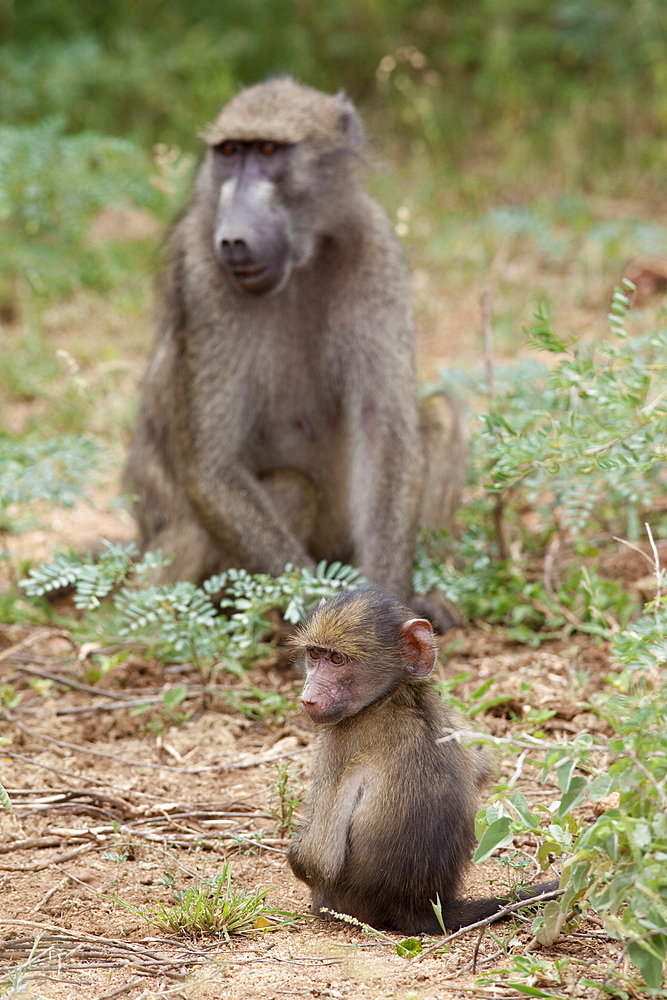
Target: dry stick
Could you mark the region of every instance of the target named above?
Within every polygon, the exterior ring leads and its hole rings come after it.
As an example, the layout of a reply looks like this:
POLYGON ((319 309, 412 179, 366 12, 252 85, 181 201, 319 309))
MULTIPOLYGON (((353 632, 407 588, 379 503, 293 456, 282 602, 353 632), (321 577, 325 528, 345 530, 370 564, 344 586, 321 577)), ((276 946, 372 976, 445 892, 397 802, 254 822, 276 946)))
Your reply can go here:
POLYGON ((169 765, 139 762, 117 755, 91 750, 83 746, 63 741, 36 731, 15 719, 8 713, 3 712, 8 721, 25 734, 48 743, 86 755, 102 759, 110 760, 130 766, 148 769, 156 769, 190 773, 185 769, 169 765))
POLYGON ((614 540, 622 544, 636 552, 644 558, 649 564, 653 570, 656 582, 656 592, 654 602, 655 615, 658 614, 662 600, 662 586, 665 575, 660 562, 660 555, 653 536, 651 528, 648 522, 645 522, 645 527, 648 535, 653 557, 653 559, 638 546, 624 539, 617 536, 612 536, 614 540))
POLYGON ((149 800, 153 803, 163 803, 165 809, 171 807, 183 808, 186 804, 180 803, 174 803, 173 797, 162 796, 120 786, 112 782, 81 775, 72 771, 44 764, 29 757, 12 751, 3 750, 3 757, 18 761, 23 763, 55 774, 59 776, 92 782, 100 786, 114 789, 122 793, 149 800))
MULTIPOLYGON (((67 789, 30 801, 23 801, 17 808, 22 816, 42 809, 57 809, 63 806, 86 806, 90 803, 72 800, 91 799, 104 802, 113 807, 122 814, 130 814, 126 819, 127 825, 159 823, 166 817, 170 819, 196 819, 204 825, 219 822, 229 818, 240 819, 269 819, 273 816, 267 812, 251 812, 242 809, 230 810, 227 803, 198 803, 194 804, 169 802, 158 803, 153 807, 157 812, 143 814, 127 800, 118 798, 106 792, 101 792, 96 789, 67 789)), ((20 842, 23 846, 54 846, 46 842, 48 838, 33 837, 20 842)), ((7 793, 13 796, 30 794, 32 790, 19 790, 10 788, 7 793)), ((0 852, 17 849, 17 841, 9 845, 0 845, 0 852)), ((131 789, 127 794, 133 794, 131 789)))
POLYGON ((480 947, 483 939, 485 935, 486 928, 482 928, 479 933, 477 940, 475 944, 471 961, 471 966, 472 974, 474 975, 476 971, 477 965, 477 961, 480 947))
POLYGON ((486 284, 482 286, 480 294, 480 300, 482 316, 482 322, 484 342, 484 352, 488 394, 491 400, 495 397, 495 388, 492 329, 489 290, 489 286, 486 284))
POLYGON ((0 844, 0 853, 10 853, 31 848, 54 847, 62 845, 62 837, 50 836, 36 836, 7 843, 0 844))
MULTIPOLYGON (((147 706, 164 703, 163 695, 148 696, 134 698, 124 701, 116 701, 105 704, 71 706, 56 709, 54 715, 61 717, 72 715, 78 715, 102 713, 142 706, 147 706)), ((192 700, 202 693, 190 688, 182 701, 192 700)))
POLYGON ((108 894, 88 884, 71 873, 65 870, 66 878, 62 880, 61 884, 66 883, 67 879, 73 882, 88 892, 94 897, 102 897, 105 899, 113 899, 108 894))
POLYGON ((49 867, 69 861, 81 855, 97 848, 97 843, 87 843, 62 854, 53 856, 48 859, 23 865, 10 865, 0 862, 0 871, 25 872, 34 872, 41 871, 49 867))
MULTIPOLYGON (((157 795, 118 785, 111 781, 84 776, 73 771, 45 764, 25 755, 3 749, 3 756, 62 777, 72 778, 81 781, 87 781, 102 787, 110 788, 122 793, 145 799, 155 803, 166 803, 165 808, 175 806, 183 809, 188 803, 174 803, 174 799, 165 795, 157 795)), ((179 769, 183 773, 203 773, 213 771, 231 771, 237 769, 244 769, 281 759, 294 756, 299 753, 308 752, 313 748, 309 746, 298 750, 259 759, 254 761, 228 765, 207 767, 195 770, 179 769)))
POLYGON ((72 646, 76 648, 74 641, 66 630, 47 628, 40 628, 30 635, 4 650, 0 654, 0 662, 11 659, 12 656, 22 648, 28 648, 33 645, 41 639, 51 637, 57 637, 66 639, 72 646))
MULTIPOLYGON (((83 931, 67 931, 56 925, 22 919, 11 918, 2 920, 2 924, 6 926, 19 926, 35 928, 38 932, 43 931, 48 932, 41 938, 55 943, 78 942, 104 950, 110 948, 125 953, 142 958, 144 962, 157 962, 168 961, 171 966, 177 964, 176 959, 163 960, 154 951, 143 946, 142 942, 135 942, 131 943, 88 933, 83 931)), ((206 949, 195 949, 182 942, 175 942, 150 939, 155 943, 161 945, 163 950, 169 947, 190 954, 202 955, 206 954, 206 949)))
POLYGON ((134 979, 110 992, 102 994, 95 998, 95 1000, 112 1000, 116 997, 128 992, 132 989, 142 985, 143 981, 142 979, 134 979))
POLYGON ((125 799, 119 798, 107 792, 102 792, 92 788, 82 788, 80 789, 65 789, 51 797, 52 801, 43 799, 21 804, 31 808, 42 806, 56 806, 60 804, 72 804, 72 800, 78 798, 84 798, 108 805, 123 813, 136 814, 136 808, 125 799))
POLYGON ((128 963, 127 955, 128 951, 133 961, 143 961, 145 965, 150 962, 153 966, 164 963, 172 966, 203 959, 218 945, 219 941, 205 949, 193 949, 182 943, 177 943, 163 940, 159 942, 163 951, 170 946, 172 952, 177 949, 178 955, 167 958, 162 958, 146 949, 140 950, 103 938, 99 944, 79 940, 72 949, 71 945, 78 941, 74 932, 56 934, 51 933, 34 936, 9 939, 0 942, 0 953, 16 957, 18 951, 35 953, 35 939, 39 945, 48 945, 49 950, 47 954, 35 954, 35 961, 40 961, 43 967, 51 962, 53 949, 60 945, 71 948, 66 955, 61 952, 57 955, 58 962, 76 956, 90 960, 102 957, 108 965, 113 953, 120 953, 117 960, 123 964, 128 963))
POLYGON ((557 602, 557 598, 554 587, 554 574, 557 556, 561 545, 559 534, 557 532, 548 544, 544 560, 543 579, 545 589, 550 598, 557 602))
POLYGON ((25 734, 48 743, 86 755, 110 760, 130 766, 147 769, 167 770, 183 774, 198 774, 213 771, 231 770, 237 768, 247 768, 287 757, 293 756, 311 749, 306 747, 280 754, 262 757, 249 762, 230 765, 212 765, 199 768, 186 768, 170 765, 136 761, 117 755, 91 750, 81 745, 74 744, 51 737, 34 730, 12 717, 10 713, 5 710, 0 713, 12 724, 25 734))
POLYGON ((485 928, 508 915, 528 906, 532 906, 538 903, 558 898, 565 892, 563 888, 546 892, 506 905, 488 917, 476 922, 462 927, 427 949, 410 961, 409 966, 413 965, 465 933, 480 928, 485 928))
MULTIPOLYGON (((491 402, 495 399, 494 359, 493 352, 493 337, 490 302, 489 288, 486 284, 481 288, 480 297, 484 343, 484 353, 488 395, 491 402)), ((497 540, 500 560, 508 559, 509 553, 505 537, 503 516, 504 512, 504 500, 501 493, 496 498, 493 511, 494 525, 497 540)))
POLYGON ((23 673, 51 681, 61 685, 99 697, 115 700, 128 701, 133 697, 116 691, 112 692, 66 678, 60 675, 38 670, 31 667, 17 665, 16 669, 23 673))
POLYGON ((57 883, 49 889, 36 905, 29 911, 29 915, 32 915, 36 913, 45 905, 58 889, 62 888, 63 886, 67 884, 67 879, 63 878, 57 883))
MULTIPOLYGON (((149 832, 125 824, 80 828, 67 828, 56 830, 59 839, 55 842, 60 844, 64 840, 86 837, 94 839, 94 843, 88 843, 76 849, 79 853, 99 847, 110 838, 116 835, 132 840, 133 838, 153 844, 170 844, 184 848, 195 846, 217 851, 222 841, 231 841, 251 844, 259 849, 284 855, 286 849, 272 845, 285 843, 284 838, 268 837, 260 840, 252 832, 245 834, 231 830, 207 833, 185 829, 178 824, 173 824, 167 816, 168 824, 166 829, 149 832), (179 832, 175 834, 169 833, 173 829, 179 832)), ((41 862, 23 866, 11 866, 0 863, 0 870, 15 871, 37 871, 56 863, 67 860, 76 855, 72 853, 41 862)), ((41 843, 30 846, 46 846, 41 843)))

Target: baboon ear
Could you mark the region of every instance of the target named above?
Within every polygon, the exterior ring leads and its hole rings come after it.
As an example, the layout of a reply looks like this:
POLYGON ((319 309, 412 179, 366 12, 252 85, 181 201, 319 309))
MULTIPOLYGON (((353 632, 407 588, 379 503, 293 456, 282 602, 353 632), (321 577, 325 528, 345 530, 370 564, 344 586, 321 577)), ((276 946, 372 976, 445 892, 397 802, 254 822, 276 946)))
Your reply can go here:
POLYGON ((436 654, 436 645, 432 626, 428 620, 415 618, 404 623, 400 631, 400 638, 404 670, 412 676, 421 677, 428 675, 432 670, 435 664, 436 654))
POLYGON ((336 96, 335 99, 339 106, 340 112, 338 124, 341 131, 347 138, 350 150, 359 151, 364 145, 365 139, 363 126, 356 110, 354 106, 342 89, 336 96))

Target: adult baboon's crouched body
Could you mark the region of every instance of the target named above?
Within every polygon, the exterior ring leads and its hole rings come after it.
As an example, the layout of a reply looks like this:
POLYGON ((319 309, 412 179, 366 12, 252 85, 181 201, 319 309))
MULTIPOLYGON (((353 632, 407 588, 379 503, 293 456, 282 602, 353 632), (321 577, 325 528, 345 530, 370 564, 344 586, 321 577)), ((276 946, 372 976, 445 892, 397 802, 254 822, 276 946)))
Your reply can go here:
POLYGON ((126 489, 139 495, 136 507, 142 545, 176 555, 164 578, 199 580, 233 565, 278 575, 287 563, 312 566, 318 559, 339 559, 357 564, 369 580, 407 598, 417 525, 437 526, 447 521, 458 498, 465 461, 465 446, 457 417, 444 397, 432 397, 418 412, 414 368, 414 336, 407 268, 384 212, 364 192, 360 178, 363 130, 355 109, 344 95, 328 96, 283 76, 239 92, 205 134, 207 148, 188 207, 170 232, 159 306, 157 339, 143 384, 140 411, 126 466, 126 489))

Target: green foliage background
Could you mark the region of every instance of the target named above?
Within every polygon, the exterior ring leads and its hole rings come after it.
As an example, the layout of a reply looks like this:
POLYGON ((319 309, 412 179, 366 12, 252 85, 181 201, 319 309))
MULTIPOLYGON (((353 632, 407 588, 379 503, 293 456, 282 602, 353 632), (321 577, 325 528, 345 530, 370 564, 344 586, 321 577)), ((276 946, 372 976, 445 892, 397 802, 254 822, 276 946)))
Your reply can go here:
MULTIPOLYGON (((101 206, 139 206, 166 223, 184 199, 190 172, 201 147, 196 134, 238 87, 283 71, 329 92, 344 87, 362 107, 372 140, 381 134, 384 154, 414 173, 415 191, 435 208, 446 191, 487 212, 495 190, 510 196, 504 216, 488 215, 489 226, 531 237, 553 256, 563 255, 546 222, 515 207, 523 193, 553 191, 553 203, 566 190, 570 201, 555 208, 576 229, 592 222, 571 197, 579 192, 613 194, 663 189, 667 146, 667 21, 662 0, 477 0, 469 4, 407 0, 248 0, 238 4, 205 0, 112 0, 102 5, 79 0, 0 0, 0 309, 11 307, 26 281, 31 295, 65 296, 83 285, 105 294, 120 284, 129 252, 112 245, 92 246, 83 238, 101 206)), ((130 266, 136 270, 147 258, 138 253, 130 266)))
POLYGON ((667 22, 661 0, 477 0, 472 3, 390 0, 246 0, 242 3, 216 3, 209 0, 113 0, 101 5, 79 0, 1 0, 0 11, 1 54, 0 118, 7 124, 35 122, 51 114, 64 114, 69 131, 90 129, 112 135, 134 134, 142 143, 173 142, 193 148, 193 123, 207 120, 238 85, 246 85, 273 73, 288 71, 314 86, 333 91, 344 85, 354 99, 370 105, 377 100, 376 71, 393 96, 392 124, 415 135, 428 116, 432 135, 448 139, 440 155, 461 156, 473 134, 499 151, 504 140, 530 130, 543 155, 551 155, 563 140, 561 125, 568 123, 570 135, 585 136, 589 177, 608 157, 638 159, 647 170, 658 164, 664 149, 667 120, 667 22), (424 108, 409 107, 405 99, 422 92, 424 108))

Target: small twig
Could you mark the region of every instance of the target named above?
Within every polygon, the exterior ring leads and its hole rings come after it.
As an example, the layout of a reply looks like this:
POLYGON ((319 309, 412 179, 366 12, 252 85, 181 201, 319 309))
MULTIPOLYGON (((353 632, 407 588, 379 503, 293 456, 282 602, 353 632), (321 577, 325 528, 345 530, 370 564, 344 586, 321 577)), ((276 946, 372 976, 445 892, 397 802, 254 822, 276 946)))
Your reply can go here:
MULTIPOLYGON (((106 704, 70 706, 55 709, 55 716, 62 716, 94 714, 133 708, 133 707, 157 705, 165 703, 163 695, 148 695, 143 697, 129 698, 124 701, 113 701, 106 704)), ((190 689, 181 701, 192 700, 200 696, 201 692, 196 692, 190 689)))
POLYGON ((482 286, 480 294, 480 300, 482 316, 482 323, 484 342, 484 352, 488 394, 490 399, 494 399, 495 395, 494 363, 493 352, 493 340, 490 303, 489 286, 486 284, 482 286))
POLYGON ((525 759, 529 752, 528 749, 523 749, 519 757, 514 771, 508 782, 507 788, 512 788, 521 776, 525 759))
POLYGON ((132 697, 116 691, 108 691, 54 674, 44 671, 37 670, 31 667, 25 666, 17 666, 16 669, 23 673, 53 682, 69 688, 99 697, 107 698, 113 700, 120 700, 129 701, 132 697))
POLYGON ((41 628, 26 637, 8 648, 0 652, 0 662, 11 659, 17 651, 23 648, 28 648, 35 644, 42 639, 52 637, 65 638, 72 646, 76 646, 70 634, 64 630, 48 628, 41 628))
POLYGON ((60 864, 71 860, 96 848, 97 844, 91 843, 87 843, 62 854, 53 856, 48 859, 23 865, 8 865, 0 862, 0 870, 4 871, 25 872, 34 872, 41 871, 54 865, 60 864))
POLYGON ((91 750, 84 746, 63 741, 39 732, 20 722, 5 709, 1 713, 9 723, 15 726, 25 734, 48 743, 86 755, 102 759, 111 760, 129 766, 152 770, 164 770, 191 775, 217 771, 224 771, 236 769, 245 769, 285 758, 291 757, 309 751, 311 747, 303 747, 279 754, 267 755, 245 762, 240 762, 229 765, 212 765, 199 768, 187 768, 170 765, 139 761, 126 758, 120 755, 91 750))
POLYGON ((109 760, 129 766, 153 770, 162 770, 175 771, 181 773, 194 773, 189 769, 185 769, 177 766, 132 760, 119 755, 92 750, 84 746, 63 741, 36 731, 15 719, 11 717, 9 713, 3 712, 9 722, 25 734, 35 739, 86 755, 101 759, 109 760))
POLYGON ((551 890, 507 905, 480 921, 464 926, 447 936, 441 941, 435 943, 410 961, 409 966, 413 965, 463 934, 473 930, 484 928, 523 908, 532 906, 542 902, 558 898, 564 893, 564 889, 551 890))
POLYGON ((509 549, 505 535, 504 516, 505 502, 503 494, 498 494, 495 500, 493 511, 494 526, 498 547, 498 553, 500 561, 506 561, 509 557, 509 549))
POLYGON ((556 560, 561 544, 559 535, 555 534, 549 543, 545 554, 543 575, 543 579, 546 592, 552 600, 557 601, 557 597, 555 591, 553 583, 556 560))
POLYGON ((29 911, 29 915, 32 915, 38 912, 60 888, 67 884, 67 879, 63 878, 58 883, 51 887, 34 907, 29 911))
POLYGON ((656 780, 653 774, 647 769, 634 750, 629 749, 626 754, 633 762, 637 768, 644 776, 652 787, 655 789, 664 810, 667 810, 667 796, 664 790, 663 783, 656 780))
POLYGON ((19 840, 0 844, 0 853, 12 853, 18 851, 34 848, 55 847, 62 845, 62 838, 54 836, 35 836, 19 840))
POLYGON ((141 979, 134 979, 121 986, 109 992, 102 994, 95 998, 95 1000, 112 1000, 116 997, 128 992, 132 989, 136 988, 142 984, 143 980, 141 979))
POLYGON ((482 928, 478 936, 473 952, 471 963, 471 969, 473 976, 476 972, 478 955, 481 943, 485 935, 486 928, 482 928))
MULTIPOLYGON (((566 741, 558 740, 552 742, 533 736, 528 733, 523 733, 521 737, 498 737, 486 732, 462 729, 453 730, 449 729, 443 729, 444 735, 436 740, 437 743, 444 743, 454 741, 463 743, 474 742, 532 750, 552 751, 559 748, 570 752, 571 749, 566 741)), ((607 745, 594 744, 586 747, 587 752, 598 752, 606 755, 610 752, 607 745)), ((622 760, 625 755, 619 753, 615 759, 622 760)), ((532 794, 543 794, 540 792, 532 794)))
POLYGON ((636 552, 644 558, 653 569, 654 563, 654 559, 653 559, 637 545, 625 539, 618 536, 612 536, 613 540, 618 542, 636 552))
POLYGON ((656 589, 655 606, 657 611, 660 606, 662 599, 662 590, 663 572, 661 566, 659 553, 652 534, 651 528, 648 522, 644 522, 653 554, 654 562, 654 571, 656 579, 656 589))

